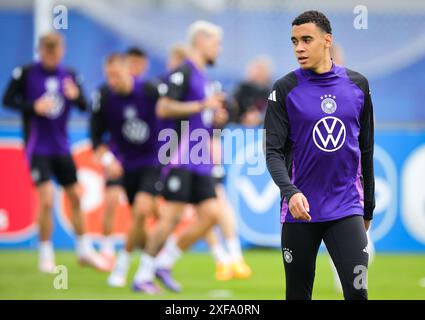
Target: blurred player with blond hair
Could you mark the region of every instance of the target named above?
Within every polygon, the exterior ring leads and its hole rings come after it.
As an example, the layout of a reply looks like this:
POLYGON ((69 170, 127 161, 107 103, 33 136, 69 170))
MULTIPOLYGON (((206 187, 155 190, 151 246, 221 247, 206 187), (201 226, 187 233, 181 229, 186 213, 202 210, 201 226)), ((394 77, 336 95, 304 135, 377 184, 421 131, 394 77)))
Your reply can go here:
MULTIPOLYGON (((220 139, 212 138, 213 163, 218 163, 212 170, 212 174, 216 182, 215 190, 217 195, 218 201, 221 208, 217 227, 209 231, 205 237, 216 265, 215 278, 222 281, 233 279, 246 279, 250 277, 252 273, 251 269, 244 260, 239 239, 236 230, 236 225, 235 214, 231 205, 226 197, 223 181, 225 176, 224 168, 221 164, 221 152, 222 148, 220 139), (220 238, 220 234, 222 235, 226 246, 223 246, 220 238)), ((187 59, 187 50, 185 46, 181 44, 176 44, 171 48, 167 64, 169 72, 176 69, 187 59)))
POLYGON ((85 233, 84 221, 80 206, 81 198, 81 189, 78 184, 75 164, 73 160, 67 135, 67 123, 72 106, 76 106, 81 110, 86 110, 86 103, 80 84, 74 72, 61 64, 65 50, 64 40, 61 34, 56 32, 51 32, 41 37, 39 41, 38 50, 40 61, 15 69, 11 80, 4 96, 4 104, 23 113, 25 132, 25 151, 30 163, 32 180, 36 186, 39 199, 38 217, 39 237, 39 271, 46 273, 54 273, 56 267, 53 246, 51 239, 53 226, 52 215, 54 200, 54 185, 52 179, 55 177, 64 190, 71 203, 72 213, 71 221, 76 235, 76 252, 78 260, 81 264, 92 266, 102 271, 108 271, 109 267, 105 260, 95 251, 90 238, 85 233))

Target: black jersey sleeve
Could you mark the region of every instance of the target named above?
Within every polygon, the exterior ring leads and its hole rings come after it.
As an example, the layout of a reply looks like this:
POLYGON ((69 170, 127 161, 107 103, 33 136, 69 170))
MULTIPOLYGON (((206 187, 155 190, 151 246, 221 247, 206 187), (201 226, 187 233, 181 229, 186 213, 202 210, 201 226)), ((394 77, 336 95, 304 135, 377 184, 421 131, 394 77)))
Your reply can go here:
POLYGON ((264 123, 265 135, 265 142, 264 140, 267 167, 275 184, 279 187, 282 197, 286 198, 288 204, 291 197, 296 193, 301 192, 296 186, 292 184, 290 175, 292 164, 292 146, 289 137, 289 124, 288 115, 286 111, 285 100, 288 93, 296 84, 295 74, 291 73, 276 82, 273 87, 268 99, 268 104, 264 123))
POLYGON ((31 64, 27 66, 24 66, 15 68, 12 73, 12 76, 4 93, 3 98, 3 104, 7 107, 16 110, 24 112, 32 112, 34 103, 28 100, 26 96, 25 89, 25 82, 26 76, 31 68, 31 64))
POLYGON ((166 95, 168 91, 168 85, 160 80, 156 79, 142 83, 142 89, 147 97, 153 101, 157 101, 160 97, 166 95))
POLYGON ((79 95, 76 99, 71 101, 74 105, 78 107, 78 109, 82 111, 86 111, 88 106, 87 100, 85 96, 82 84, 82 80, 81 76, 77 74, 74 70, 70 69, 68 69, 68 71, 79 90, 79 95))
POLYGON ((108 90, 106 86, 102 86, 99 90, 94 92, 92 98, 92 106, 90 120, 90 136, 93 150, 97 149, 101 144, 104 144, 104 137, 107 130, 104 112, 104 106, 108 90))
POLYGON ((173 100, 182 101, 186 95, 189 87, 190 83, 191 72, 189 66, 184 64, 178 68, 172 73, 168 76, 167 83, 168 88, 165 96, 166 96, 173 100))
POLYGON ((364 76, 357 72, 347 69, 347 73, 352 81, 361 89, 364 95, 364 102, 360 117, 360 124, 359 145, 361 156, 361 175, 364 192, 364 219, 369 220, 373 220, 373 213, 375 206, 375 189, 374 166, 373 160, 374 148, 374 114, 369 85, 368 81, 364 76))
POLYGON ((361 129, 360 127, 359 143, 361 154, 361 164, 363 181, 364 191, 364 218, 370 221, 373 217, 373 213, 375 206, 375 191, 374 168, 373 158, 374 148, 374 118, 372 101, 368 84, 366 83, 365 97, 363 110, 360 121, 361 129))

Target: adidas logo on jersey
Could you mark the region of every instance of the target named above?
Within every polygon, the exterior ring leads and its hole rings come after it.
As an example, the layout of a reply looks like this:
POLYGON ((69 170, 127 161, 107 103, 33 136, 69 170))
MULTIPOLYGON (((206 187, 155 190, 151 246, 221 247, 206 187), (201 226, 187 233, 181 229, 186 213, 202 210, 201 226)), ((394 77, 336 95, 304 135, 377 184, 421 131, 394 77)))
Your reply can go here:
POLYGON ((274 102, 278 101, 276 99, 276 90, 273 90, 270 94, 268 98, 268 100, 274 101, 274 102))

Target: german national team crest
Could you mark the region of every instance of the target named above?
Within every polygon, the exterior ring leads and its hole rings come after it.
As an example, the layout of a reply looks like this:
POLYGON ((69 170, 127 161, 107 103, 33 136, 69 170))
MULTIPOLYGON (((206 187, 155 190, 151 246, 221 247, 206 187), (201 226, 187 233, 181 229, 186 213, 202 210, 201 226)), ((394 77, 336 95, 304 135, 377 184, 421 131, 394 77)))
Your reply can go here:
POLYGON ((58 78, 54 77, 48 77, 45 82, 45 89, 47 91, 43 95, 48 97, 54 101, 54 107, 48 112, 47 117, 51 119, 55 119, 59 117, 62 113, 64 109, 64 100, 61 93, 60 92, 60 83, 58 78))
POLYGON ((330 94, 329 95, 325 94, 325 95, 320 97, 322 101, 321 103, 321 107, 324 112, 328 114, 331 114, 335 112, 337 107, 336 101, 335 100, 336 98, 337 97, 330 94))
POLYGON ((149 138, 150 132, 149 125, 148 127, 147 123, 137 117, 137 112, 134 106, 127 106, 124 111, 124 116, 126 119, 123 126, 122 131, 123 135, 131 142, 137 144, 141 144, 145 142, 149 138))

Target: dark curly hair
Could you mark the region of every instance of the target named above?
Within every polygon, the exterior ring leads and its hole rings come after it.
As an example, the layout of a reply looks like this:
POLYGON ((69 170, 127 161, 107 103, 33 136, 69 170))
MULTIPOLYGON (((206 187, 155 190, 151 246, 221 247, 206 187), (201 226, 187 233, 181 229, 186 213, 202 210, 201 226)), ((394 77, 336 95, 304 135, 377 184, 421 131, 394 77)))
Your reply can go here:
POLYGON ((331 34, 332 34, 332 30, 330 22, 326 16, 322 13, 318 11, 312 10, 310 11, 306 11, 302 13, 293 20, 292 25, 292 26, 296 25, 300 25, 308 23, 313 23, 325 32, 331 34))

